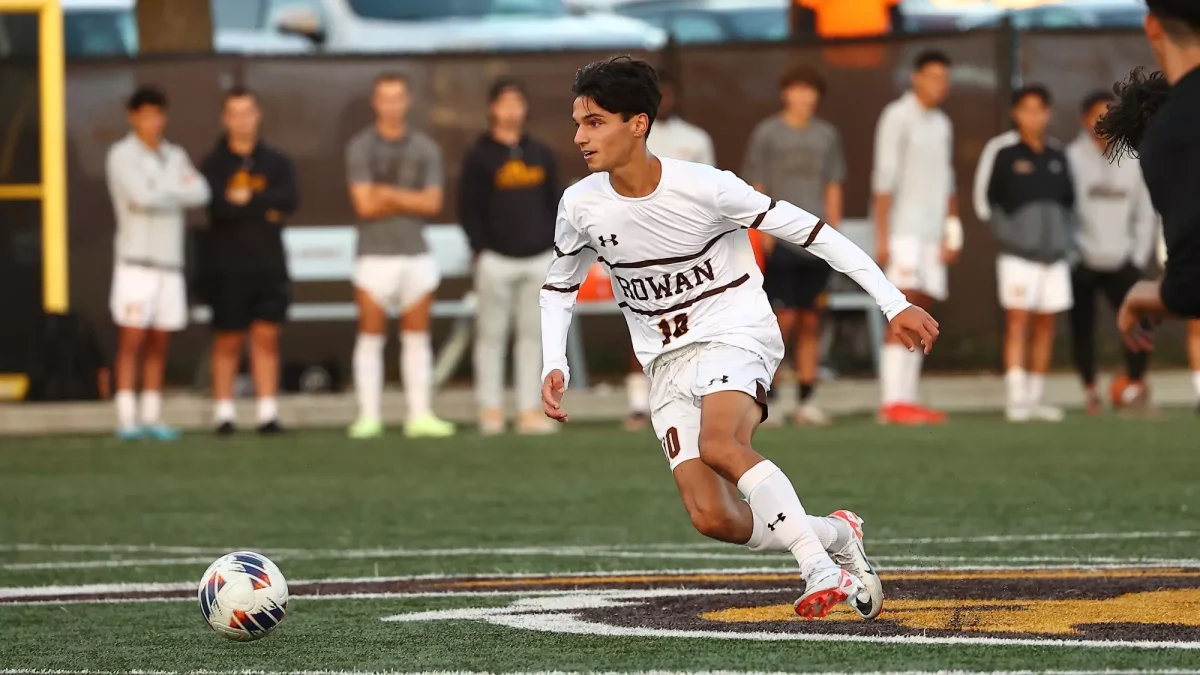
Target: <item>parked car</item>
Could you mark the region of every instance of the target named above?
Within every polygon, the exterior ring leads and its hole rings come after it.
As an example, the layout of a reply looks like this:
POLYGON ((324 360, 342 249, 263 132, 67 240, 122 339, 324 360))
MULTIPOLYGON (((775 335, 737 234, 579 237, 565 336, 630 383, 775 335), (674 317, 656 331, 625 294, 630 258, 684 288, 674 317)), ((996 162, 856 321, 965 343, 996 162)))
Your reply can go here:
POLYGON ((1038 28, 1130 28, 1142 26, 1146 13, 1146 5, 1140 0, 1078 0, 1005 11, 997 11, 989 16, 961 17, 958 27, 963 30, 994 27, 1000 24, 1006 16, 1011 17, 1014 27, 1021 29, 1038 28))
POLYGON ((612 9, 622 15, 643 20, 668 32, 680 43, 706 43, 762 41, 785 41, 789 35, 790 25, 789 10, 790 0, 633 0, 615 5, 612 9))

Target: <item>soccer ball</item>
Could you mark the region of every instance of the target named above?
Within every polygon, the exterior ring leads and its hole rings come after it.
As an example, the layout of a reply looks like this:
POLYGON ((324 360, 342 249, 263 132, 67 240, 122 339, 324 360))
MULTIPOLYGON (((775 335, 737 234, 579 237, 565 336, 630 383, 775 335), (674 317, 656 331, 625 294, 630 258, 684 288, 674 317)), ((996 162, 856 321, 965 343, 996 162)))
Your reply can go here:
POLYGON ((247 551, 228 553, 211 564, 202 577, 198 592, 200 608, 205 620, 213 630, 227 638, 238 641, 250 641, 263 638, 275 629, 283 620, 287 609, 288 591, 286 582, 278 567, 263 555, 247 551))

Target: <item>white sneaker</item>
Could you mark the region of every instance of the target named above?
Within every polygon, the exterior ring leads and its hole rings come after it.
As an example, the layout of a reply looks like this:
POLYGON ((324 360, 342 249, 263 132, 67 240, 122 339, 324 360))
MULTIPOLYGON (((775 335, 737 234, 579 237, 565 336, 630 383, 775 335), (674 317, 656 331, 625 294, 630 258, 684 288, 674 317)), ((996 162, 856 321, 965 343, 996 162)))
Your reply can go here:
POLYGON ((828 426, 832 425, 833 421, 832 417, 814 404, 810 403, 805 403, 796 408, 793 419, 797 425, 822 426, 828 426))
POLYGON ((1035 405, 1028 410, 1031 418, 1039 421, 1052 422, 1061 422, 1065 419, 1065 415, 1062 409, 1053 406, 1035 405))
POLYGON ((1006 409, 1005 416, 1008 421, 1017 423, 1026 422, 1031 419, 1031 411, 1029 407, 1018 405, 1009 405, 1006 409))
POLYGON ((855 608, 864 619, 875 619, 882 610, 884 595, 881 581, 875 569, 866 556, 863 544, 863 520, 854 512, 840 509, 829 516, 833 521, 838 532, 837 538, 828 551, 833 561, 842 569, 852 574, 862 583, 864 590, 856 596, 852 596, 848 603, 855 608))
POLYGON ((858 596, 865 591, 863 583, 850 573, 838 567, 828 567, 813 571, 805 581, 805 592, 794 602, 794 610, 799 616, 810 619, 823 617, 836 605, 858 596))

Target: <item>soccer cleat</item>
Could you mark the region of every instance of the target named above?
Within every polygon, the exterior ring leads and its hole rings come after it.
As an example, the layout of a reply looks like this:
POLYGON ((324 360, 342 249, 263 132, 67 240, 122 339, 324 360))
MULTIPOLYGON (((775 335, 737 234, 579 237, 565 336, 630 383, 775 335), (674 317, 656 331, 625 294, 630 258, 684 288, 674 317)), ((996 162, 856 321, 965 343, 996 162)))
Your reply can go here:
POLYGON ((146 436, 154 440, 167 442, 176 441, 181 437, 181 432, 178 430, 160 423, 144 427, 144 432, 146 436))
POLYGON ((281 426, 277 420, 272 420, 258 426, 257 431, 258 434, 264 436, 284 435, 287 431, 281 426))
POLYGON ((217 426, 214 433, 219 436, 231 436, 237 433, 236 425, 231 421, 224 421, 217 426))
POLYGON ((806 426, 829 426, 833 424, 833 420, 831 416, 815 405, 811 403, 806 403, 799 406, 795 411, 793 415, 793 420, 797 425, 806 426))
POLYGON ((146 438, 145 431, 140 427, 134 427, 130 428, 117 429, 116 436, 119 440, 126 441, 131 441, 142 440, 146 438))
POLYGON ((551 435, 556 433, 560 430, 561 425, 545 416, 543 412, 539 410, 531 410, 520 413, 516 427, 518 434, 525 435, 551 435))
POLYGON ((382 437, 384 433, 384 428, 381 421, 376 419, 360 418, 354 424, 350 426, 347 432, 347 436, 351 439, 358 440, 372 439, 382 437))
POLYGON ((406 422, 404 426, 404 433, 406 437, 413 438, 421 437, 434 438, 446 438, 454 435, 456 430, 454 424, 440 419, 431 413, 406 422))
POLYGON ((863 583, 847 571, 837 567, 828 567, 813 572, 805 581, 805 592, 794 602, 794 609, 797 615, 808 619, 822 618, 836 605, 858 596, 864 589, 863 583))
POLYGON ((875 569, 866 556, 863 544, 863 521, 856 513, 846 510, 838 510, 829 516, 834 522, 839 534, 829 553, 831 558, 842 569, 852 574, 862 583, 864 590, 857 595, 850 598, 848 604, 854 607, 864 619, 874 619, 882 611, 884 595, 881 581, 875 569))
POLYGON ((1051 422, 1061 422, 1065 419, 1065 415, 1062 409, 1056 407, 1043 405, 1036 405, 1029 408, 1029 414, 1032 419, 1040 421, 1051 422))
POLYGON ((1008 422, 1021 423, 1029 421, 1032 417, 1031 411, 1029 407, 1022 405, 1009 405, 1005 411, 1005 416, 1008 422))
POLYGON ((481 435, 489 436, 502 434, 505 430, 505 419, 502 411, 498 409, 488 409, 481 412, 478 423, 478 430, 481 435))
POLYGON ((879 423, 887 425, 914 426, 943 423, 945 419, 944 414, 940 413, 908 403, 901 402, 886 405, 879 410, 878 417, 879 423))

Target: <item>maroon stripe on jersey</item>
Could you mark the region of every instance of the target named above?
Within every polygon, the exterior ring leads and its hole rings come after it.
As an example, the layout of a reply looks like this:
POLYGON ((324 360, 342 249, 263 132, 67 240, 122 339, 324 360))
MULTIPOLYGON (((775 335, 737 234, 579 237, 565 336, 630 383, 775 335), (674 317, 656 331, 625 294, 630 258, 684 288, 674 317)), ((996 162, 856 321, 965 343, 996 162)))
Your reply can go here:
POLYGON ((599 259, 613 269, 623 268, 628 269, 670 264, 677 264, 691 261, 704 255, 722 238, 727 235, 738 231, 743 228, 739 228, 723 232, 707 242, 701 250, 693 254, 681 256, 631 262, 611 263, 605 260, 601 257, 599 259))
POLYGON ((554 251, 557 257, 575 256, 581 253, 585 249, 589 249, 595 251, 596 249, 589 245, 585 245, 575 251, 569 252, 563 252, 556 244, 554 247, 554 251))
POLYGON ((826 222, 822 220, 818 220, 804 244, 800 245, 804 248, 809 247, 814 241, 820 231, 826 224, 826 222))
POLYGON ((754 222, 750 225, 749 229, 757 229, 761 224, 768 212, 776 207, 777 201, 778 200, 772 199, 767 210, 761 213, 755 218, 754 222))
POLYGON ((657 316, 677 311, 691 306, 700 301, 722 293, 727 290, 737 287, 747 282, 750 278, 750 274, 746 274, 729 283, 718 287, 712 288, 700 294, 691 300, 680 303, 667 308, 655 310, 644 310, 632 307, 626 302, 619 303, 619 307, 629 309, 630 311, 643 316, 657 316))
POLYGON ((576 284, 572 286, 564 288, 558 287, 548 284, 542 286, 543 290, 553 291, 563 293, 569 293, 577 291, 581 288, 581 284, 576 284))

